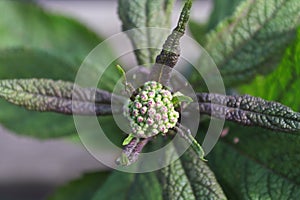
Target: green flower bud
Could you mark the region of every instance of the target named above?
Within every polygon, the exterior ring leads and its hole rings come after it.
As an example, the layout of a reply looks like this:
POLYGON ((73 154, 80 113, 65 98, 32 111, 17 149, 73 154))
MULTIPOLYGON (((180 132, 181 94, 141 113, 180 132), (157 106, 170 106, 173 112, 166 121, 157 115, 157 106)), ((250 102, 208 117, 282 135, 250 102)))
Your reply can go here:
POLYGON ((132 130, 132 135, 136 137, 143 138, 151 137, 158 134, 166 134, 170 128, 174 128, 179 118, 179 113, 176 111, 172 101, 173 97, 171 92, 165 88, 159 83, 154 81, 147 82, 141 87, 137 89, 137 94, 130 101, 124 110, 125 116, 129 119, 132 130))

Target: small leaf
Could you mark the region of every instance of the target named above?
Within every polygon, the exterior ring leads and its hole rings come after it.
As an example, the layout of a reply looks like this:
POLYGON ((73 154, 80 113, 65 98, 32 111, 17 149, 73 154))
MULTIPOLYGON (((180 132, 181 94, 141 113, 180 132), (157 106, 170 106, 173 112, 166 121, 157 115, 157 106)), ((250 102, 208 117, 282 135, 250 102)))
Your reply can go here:
POLYGON ((126 82, 127 82, 126 77, 126 73, 122 67, 120 65, 116 65, 116 67, 118 70, 120 74, 124 80, 126 82))
POLYGON ((257 97, 253 97, 249 95, 235 96, 227 96, 216 94, 201 93, 203 94, 197 94, 200 110, 201 113, 210 115, 217 118, 224 119, 238 123, 242 125, 251 126, 258 126, 274 130, 288 132, 294 132, 300 130, 300 113, 295 112, 290 108, 279 103, 265 100, 257 97))
POLYGON ((134 135, 133 134, 129 134, 127 138, 123 141, 122 145, 124 145, 124 146, 129 144, 132 140, 134 137, 134 135))
POLYGON ((135 90, 133 86, 128 82, 127 81, 126 73, 124 69, 119 65, 116 65, 117 68, 119 72, 123 79, 123 83, 125 87, 125 89, 127 92, 130 97, 135 90))
POLYGON ((193 99, 190 97, 185 95, 180 92, 175 92, 177 93, 173 94, 173 98, 172 100, 173 104, 179 104, 183 102, 189 103, 188 104, 193 102, 193 99))
POLYGON ((0 97, 16 105, 25 107, 26 109, 45 112, 56 112, 66 114, 93 115, 91 114, 102 115, 108 115, 112 113, 110 104, 111 94, 105 91, 94 89, 84 89, 70 82, 56 81, 46 79, 17 79, 13 80, 0 80, 0 97))
POLYGON ((108 173, 106 172, 97 172, 93 173, 90 173, 85 175, 79 179, 71 182, 64 186, 60 188, 53 194, 47 199, 49 200, 65 200, 69 199, 76 200, 90 200, 105 181, 108 177, 108 173))
POLYGON ((173 5, 175 1, 173 0, 133 0, 129 1, 125 0, 119 0, 119 4, 118 10, 119 16, 123 24, 122 26, 124 31, 137 28, 141 28, 128 35, 133 45, 134 49, 138 49, 135 52, 137 60, 139 65, 154 63, 156 57, 158 53, 156 49, 147 49, 154 46, 157 47, 161 45, 165 39, 166 36, 157 33, 155 29, 145 29, 148 27, 169 28, 170 24, 170 18, 173 5))
MULTIPOLYGON (((247 0, 240 4, 232 16, 218 25, 217 28, 208 35, 205 48, 216 64, 220 71, 223 79, 227 86, 235 86, 241 83, 252 80, 258 74, 266 74, 273 71, 283 54, 285 49, 295 38, 297 28, 300 24, 300 0, 247 0)), ((209 66, 206 66, 206 59, 202 57, 200 65, 203 69, 203 73, 213 81, 215 80, 214 76, 210 70, 209 66)))

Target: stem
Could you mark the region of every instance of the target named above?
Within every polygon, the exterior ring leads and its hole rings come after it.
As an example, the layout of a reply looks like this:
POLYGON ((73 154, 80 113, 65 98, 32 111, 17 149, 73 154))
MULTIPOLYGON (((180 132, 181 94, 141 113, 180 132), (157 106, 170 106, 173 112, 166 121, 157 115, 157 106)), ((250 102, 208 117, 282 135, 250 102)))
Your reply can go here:
POLYGON ((201 146, 193 136, 188 128, 185 127, 179 123, 178 122, 175 128, 175 129, 180 136, 184 139, 190 144, 192 149, 197 153, 202 160, 205 160, 204 157, 205 154, 201 146))

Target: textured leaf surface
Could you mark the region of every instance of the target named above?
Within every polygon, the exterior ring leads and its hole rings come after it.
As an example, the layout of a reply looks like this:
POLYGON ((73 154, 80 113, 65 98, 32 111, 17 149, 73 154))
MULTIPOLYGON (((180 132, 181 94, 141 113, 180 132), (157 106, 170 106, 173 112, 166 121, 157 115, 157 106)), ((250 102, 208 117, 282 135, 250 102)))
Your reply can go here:
POLYGON ((300 27, 298 30, 297 40, 287 49, 283 58, 277 69, 274 72, 267 76, 259 76, 250 84, 244 86, 239 90, 244 93, 249 93, 267 99, 272 100, 276 100, 289 106, 298 111, 300 111, 300 104, 298 98, 296 98, 300 96, 300 92, 299 88, 300 84, 300 31, 300 27))
MULTIPOLYGON (((281 133, 276 133, 257 128, 250 128, 235 126, 231 124, 227 136, 220 141, 208 158, 209 162, 217 176, 220 183, 226 194, 234 199, 298 199, 300 188, 300 171, 298 167, 300 161, 299 152, 300 139, 298 135, 293 135, 281 133)), ((243 87, 240 91, 255 95, 259 95, 270 100, 278 101, 289 105, 299 112, 299 78, 299 50, 299 31, 297 42, 288 48, 282 61, 277 69, 271 75, 264 77, 257 77, 253 83, 243 87)))
POLYGON ((276 134, 257 128, 230 127, 228 135, 219 142, 214 149, 208 156, 209 163, 214 171, 227 196, 231 197, 231 199, 298 199, 300 188, 300 171, 298 167, 300 161, 299 158, 300 153, 299 148, 300 143, 299 136, 288 135, 280 133, 276 134))
MULTIPOLYGON (((228 1, 220 0, 214 0, 213 3, 213 9, 209 19, 207 23, 200 23, 194 20, 190 20, 189 27, 190 30, 192 35, 197 42, 202 45, 205 45, 206 41, 206 39, 205 34, 216 27, 217 26, 219 22, 223 21, 226 17, 231 16, 235 9, 243 0, 232 0, 228 1)), ((194 8, 197 9, 202 9, 200 8, 194 8)))
POLYGON ((123 29, 124 31, 137 28, 143 28, 138 30, 133 33, 128 35, 132 43, 134 48, 137 49, 135 52, 138 64, 145 64, 154 63, 155 59, 159 52, 154 49, 146 49, 142 50, 141 48, 149 48, 147 47, 152 46, 160 47, 166 39, 167 35, 161 35, 161 33, 157 33, 155 29, 142 29, 148 27, 165 28, 169 28, 170 24, 170 17, 174 2, 174 0, 133 0, 129 1, 125 0, 119 0, 119 6, 118 10, 119 16, 123 24, 123 29))
POLYGON ((190 12, 192 5, 192 0, 187 0, 185 3, 179 18, 177 25, 170 35, 168 37, 163 46, 163 48, 161 52, 156 58, 155 64, 152 69, 150 79, 154 80, 163 84, 163 85, 167 85, 171 77, 171 74, 172 70, 177 63, 180 55, 180 41, 181 37, 185 34, 186 27, 190 16, 190 12))
MULTIPOLYGON (((176 161, 169 166, 156 173, 155 172, 139 174, 129 174, 118 172, 114 173, 97 193, 92 200, 125 199, 133 199, 131 200, 140 199, 152 200, 173 199, 187 199, 191 200, 206 199, 226 199, 213 174, 205 163, 195 154, 193 150, 188 150, 181 159, 176 161)), ((169 159, 176 154, 176 149, 172 149, 165 155, 167 155, 166 159, 169 159)))
MULTIPOLYGON (((206 199, 227 199, 224 195, 222 190, 215 179, 214 175, 206 164, 203 160, 199 159, 198 155, 192 150, 188 149, 182 157, 178 160, 174 162, 166 168, 162 169, 159 175, 163 188, 163 193, 164 199, 187 199, 191 200, 206 199)), ((165 159, 169 159, 176 154, 176 150, 174 149, 168 153, 165 159)))
POLYGON ((66 114, 70 114, 90 115, 94 113, 98 115, 107 115, 112 113, 110 105, 111 97, 111 93, 97 89, 87 88, 82 88, 70 82, 58 81, 54 81, 50 79, 14 79, 12 80, 0 80, 0 96, 10 102, 16 105, 25 107, 26 109, 45 112, 46 111, 56 112, 66 114))
MULTIPOLYGON (((53 55, 43 51, 24 48, 19 49, 0 50, 0 79, 29 78, 33 77, 40 78, 45 78, 62 79, 70 81, 75 77, 75 70, 71 67, 73 66, 53 55)), ((0 105, 1 109, 0 116, 1 123, 6 127, 14 131, 19 134, 43 138, 64 136, 76 133, 76 131, 73 120, 70 116, 65 116, 54 113, 40 113, 28 111, 23 108, 13 105, 5 100, 0 99, 0 105)))
POLYGON ((207 26, 207 31, 214 29, 217 25, 227 17, 231 16, 234 12, 236 8, 243 0, 232 0, 228 1, 220 0, 214 0, 213 2, 214 6, 207 26))
POLYGON ((77 180, 73 181, 66 185, 60 188, 52 195, 47 199, 49 200, 79 200, 87 200, 91 199, 96 192, 101 186, 104 183, 108 176, 108 173, 104 172, 97 172, 93 173, 90 173, 85 175, 81 178, 77 180))
MULTIPOLYGON (((251 80, 257 73, 267 73, 272 71, 282 56, 285 48, 295 38, 296 28, 300 22, 300 1, 296 0, 247 0, 238 7, 232 16, 220 24, 216 29, 209 34, 205 48, 214 60, 218 67, 227 86, 233 86, 243 82, 251 80)), ((201 59, 202 63, 205 68, 205 60, 201 59)), ((209 75, 209 67, 205 72, 209 75)))
POLYGON ((270 129, 280 131, 291 132, 300 131, 300 113, 295 112, 290 108, 279 103, 265 100, 260 98, 247 95, 237 96, 226 96, 217 94, 203 93, 197 95, 199 104, 200 112, 203 113, 208 114, 217 118, 229 120, 243 125, 250 126, 259 126, 270 129))

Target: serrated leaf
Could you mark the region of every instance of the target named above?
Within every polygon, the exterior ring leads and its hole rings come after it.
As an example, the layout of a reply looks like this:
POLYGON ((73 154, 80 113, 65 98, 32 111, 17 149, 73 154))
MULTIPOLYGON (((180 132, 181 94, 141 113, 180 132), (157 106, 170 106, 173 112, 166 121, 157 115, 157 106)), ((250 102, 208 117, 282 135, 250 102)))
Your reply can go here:
MULTIPOLYGON (((227 86, 232 86, 249 81, 255 77, 258 73, 268 73, 273 70, 283 54, 285 48, 292 42, 295 37, 296 29, 300 22, 300 1, 296 0, 247 0, 239 5, 232 16, 217 26, 216 30, 211 32, 207 38, 207 44, 205 48, 213 59, 220 71, 223 79, 227 86)), ((210 75, 210 70, 209 66, 205 66, 205 59, 203 58, 200 63, 201 67, 207 67, 203 70, 207 77, 210 75)), ((211 73, 211 79, 215 79, 211 73)))
POLYGON ((76 200, 90 200, 105 181, 110 173, 104 172, 95 172, 93 173, 85 174, 84 176, 77 180, 71 182, 55 191, 48 199, 49 200, 65 200, 69 199, 76 200))
POLYGON ((55 112, 64 114, 93 115, 94 113, 97 115, 107 115, 112 114, 110 103, 111 99, 111 93, 97 89, 89 88, 83 88, 70 82, 58 81, 54 81, 50 79, 15 79, 11 80, 0 80, 0 97, 16 105, 21 106, 29 110, 45 112, 55 112))
POLYGON ((276 134, 259 128, 246 128, 234 126, 230 126, 228 135, 220 141, 208 156, 209 162, 227 196, 233 199, 298 199, 300 188, 300 172, 298 168, 300 151, 299 153, 299 137, 280 133, 276 134))
POLYGON ((203 93, 197 95, 198 99, 200 112, 204 114, 208 114, 214 117, 231 121, 247 126, 258 126, 269 129, 279 131, 291 132, 295 132, 300 130, 300 113, 294 111, 290 108, 279 103, 271 101, 267 101, 261 98, 255 97, 248 95, 236 96, 227 96, 216 94, 203 93))
POLYGON ((170 17, 174 2, 174 0, 133 0, 129 1, 125 0, 119 0, 119 5, 118 10, 119 16, 123 24, 122 27, 124 31, 137 28, 142 28, 128 35, 133 45, 134 49, 138 49, 135 52, 137 60, 139 65, 154 63, 155 59, 159 52, 155 49, 141 49, 143 48, 154 47, 152 46, 158 47, 162 45, 167 35, 161 35, 161 33, 157 33, 155 29, 144 29, 148 27, 165 28, 169 28, 170 24, 170 17))

